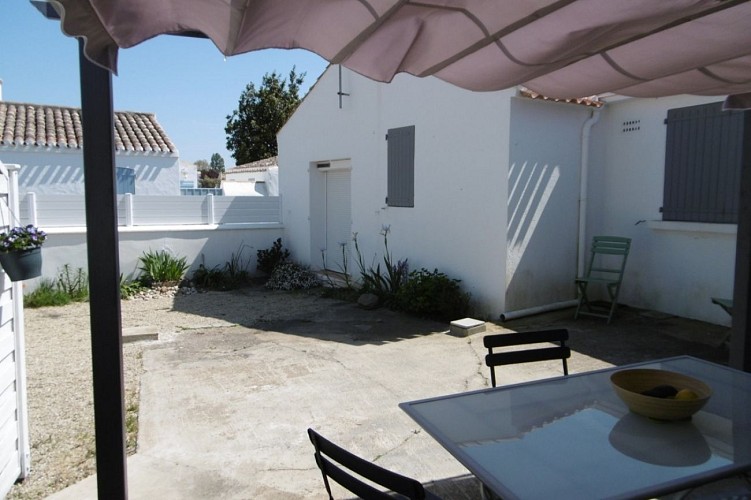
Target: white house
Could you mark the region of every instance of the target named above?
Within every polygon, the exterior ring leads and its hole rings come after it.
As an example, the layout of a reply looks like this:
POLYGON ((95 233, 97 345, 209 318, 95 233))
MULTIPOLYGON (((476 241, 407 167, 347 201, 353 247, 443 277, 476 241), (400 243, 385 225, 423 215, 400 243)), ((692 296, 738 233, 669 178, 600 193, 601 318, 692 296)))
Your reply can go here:
POLYGON ((722 99, 687 97, 656 99, 606 99, 602 108, 585 99, 573 103, 555 102, 513 89, 488 93, 468 92, 435 79, 398 75, 391 84, 376 83, 342 68, 341 82, 333 65, 324 73, 279 134, 280 191, 284 194, 285 242, 298 260, 326 268, 355 273, 351 238, 354 231, 366 263, 383 253, 382 227, 389 227, 389 247, 395 259, 409 259, 410 269, 436 269, 462 281, 463 287, 471 293, 477 317, 490 318, 569 304, 577 297, 573 279, 582 269, 591 237, 600 234, 630 236, 633 241, 619 302, 727 325, 728 315, 709 301, 712 296, 731 297, 734 265, 735 223, 663 222, 663 189, 666 166, 666 111, 722 99))
POLYGON ((279 170, 276 156, 237 166, 227 170, 223 175, 221 186, 224 194, 232 196, 279 196, 278 174, 279 170))
MULTIPOLYGON (((19 176, 19 187, 22 195, 28 192, 43 194, 84 194, 81 116, 80 109, 48 105, 10 102, 0 100, 0 158, 4 163, 21 165, 19 176)), ((180 171, 177 150, 152 113, 116 111, 114 137, 115 137, 118 192, 145 195, 180 195, 180 171)))

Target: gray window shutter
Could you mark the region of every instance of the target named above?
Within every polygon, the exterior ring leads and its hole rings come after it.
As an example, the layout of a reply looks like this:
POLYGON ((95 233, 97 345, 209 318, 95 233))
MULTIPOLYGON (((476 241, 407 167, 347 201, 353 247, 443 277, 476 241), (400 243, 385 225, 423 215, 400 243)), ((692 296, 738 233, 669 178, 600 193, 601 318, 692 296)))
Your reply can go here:
POLYGON ((668 110, 663 208, 663 220, 720 223, 737 223, 743 135, 743 112, 722 111, 722 102, 668 110))
POLYGON ((397 207, 414 207, 414 167, 415 145, 415 125, 387 130, 387 145, 388 149, 387 156, 388 167, 387 194, 387 205, 397 207))

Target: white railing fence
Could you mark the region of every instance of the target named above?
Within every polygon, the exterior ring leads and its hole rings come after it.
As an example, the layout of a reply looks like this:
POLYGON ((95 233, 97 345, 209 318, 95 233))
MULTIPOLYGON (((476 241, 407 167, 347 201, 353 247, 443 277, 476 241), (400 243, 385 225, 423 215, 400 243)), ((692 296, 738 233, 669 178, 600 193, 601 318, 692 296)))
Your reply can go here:
MULTIPOLYGON (((233 224, 282 224, 281 197, 213 196, 153 196, 125 194, 117 196, 118 216, 118 226, 137 226, 210 225, 233 224)), ((86 225, 85 210, 85 201, 83 195, 64 195, 42 194, 30 192, 21 199, 20 218, 22 224, 33 224, 42 228, 69 227, 82 227, 86 225)))
MULTIPOLYGON (((241 252, 243 261, 248 263, 248 271, 254 274, 256 270, 256 251, 272 247, 272 243, 283 234, 281 197, 213 196, 151 196, 126 194, 117 196, 119 235, 119 263, 121 272, 125 278, 138 276, 139 258, 147 251, 165 250, 179 257, 185 257, 190 267, 189 276, 202 264, 209 268, 223 265, 241 252)), ((55 279, 64 266, 87 269, 86 223, 85 202, 83 195, 58 195, 35 193, 28 193, 21 198, 19 214, 20 225, 33 224, 48 232, 48 238, 43 248, 42 277, 24 282, 27 292, 36 288, 41 280, 55 279)))

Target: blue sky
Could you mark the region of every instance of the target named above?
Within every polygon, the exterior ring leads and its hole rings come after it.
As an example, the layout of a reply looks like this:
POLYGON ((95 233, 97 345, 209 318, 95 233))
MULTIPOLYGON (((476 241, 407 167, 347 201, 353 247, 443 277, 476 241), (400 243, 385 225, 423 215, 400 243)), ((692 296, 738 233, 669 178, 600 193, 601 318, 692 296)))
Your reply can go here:
MULTIPOLYGON (((181 159, 193 162, 199 159, 208 159, 217 152, 224 158, 227 168, 236 164, 226 148, 225 119, 237 106, 239 97, 249 82, 259 85, 264 74, 274 71, 286 77, 294 65, 298 73, 307 72, 302 90, 304 95, 327 66, 326 61, 314 54, 303 50, 267 50, 225 58, 210 40, 165 36, 160 36, 135 47, 119 51, 118 76, 113 76, 114 104, 116 111, 154 112, 158 120, 179 150, 181 159)), ((0 0, 0 77, 3 81, 2 99, 8 101, 80 107, 78 43, 61 32, 58 22, 47 20, 26 0, 0 0)))

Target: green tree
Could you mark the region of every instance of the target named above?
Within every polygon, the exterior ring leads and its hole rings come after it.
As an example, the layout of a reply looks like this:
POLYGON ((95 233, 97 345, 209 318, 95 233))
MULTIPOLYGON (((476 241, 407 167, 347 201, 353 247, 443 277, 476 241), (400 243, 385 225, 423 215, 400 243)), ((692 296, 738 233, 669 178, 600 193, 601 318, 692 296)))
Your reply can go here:
POLYGON ((201 159, 194 162, 194 164, 199 172, 205 170, 209 168, 209 163, 205 160, 201 159))
POLYGON ((198 183, 200 188, 216 188, 220 187, 221 183, 221 174, 217 171, 209 169, 204 170, 200 171, 199 179, 198 183))
POLYGON ((225 171, 225 165, 224 160, 220 154, 214 153, 211 157, 209 167, 209 169, 216 172, 221 173, 225 171))
POLYGON ((293 66, 287 82, 276 72, 264 75, 259 89, 251 82, 240 97, 237 109, 229 116, 225 130, 227 137, 227 147, 238 165, 248 163, 277 155, 277 147, 276 134, 295 110, 300 101, 299 90, 306 73, 297 75, 293 66))

